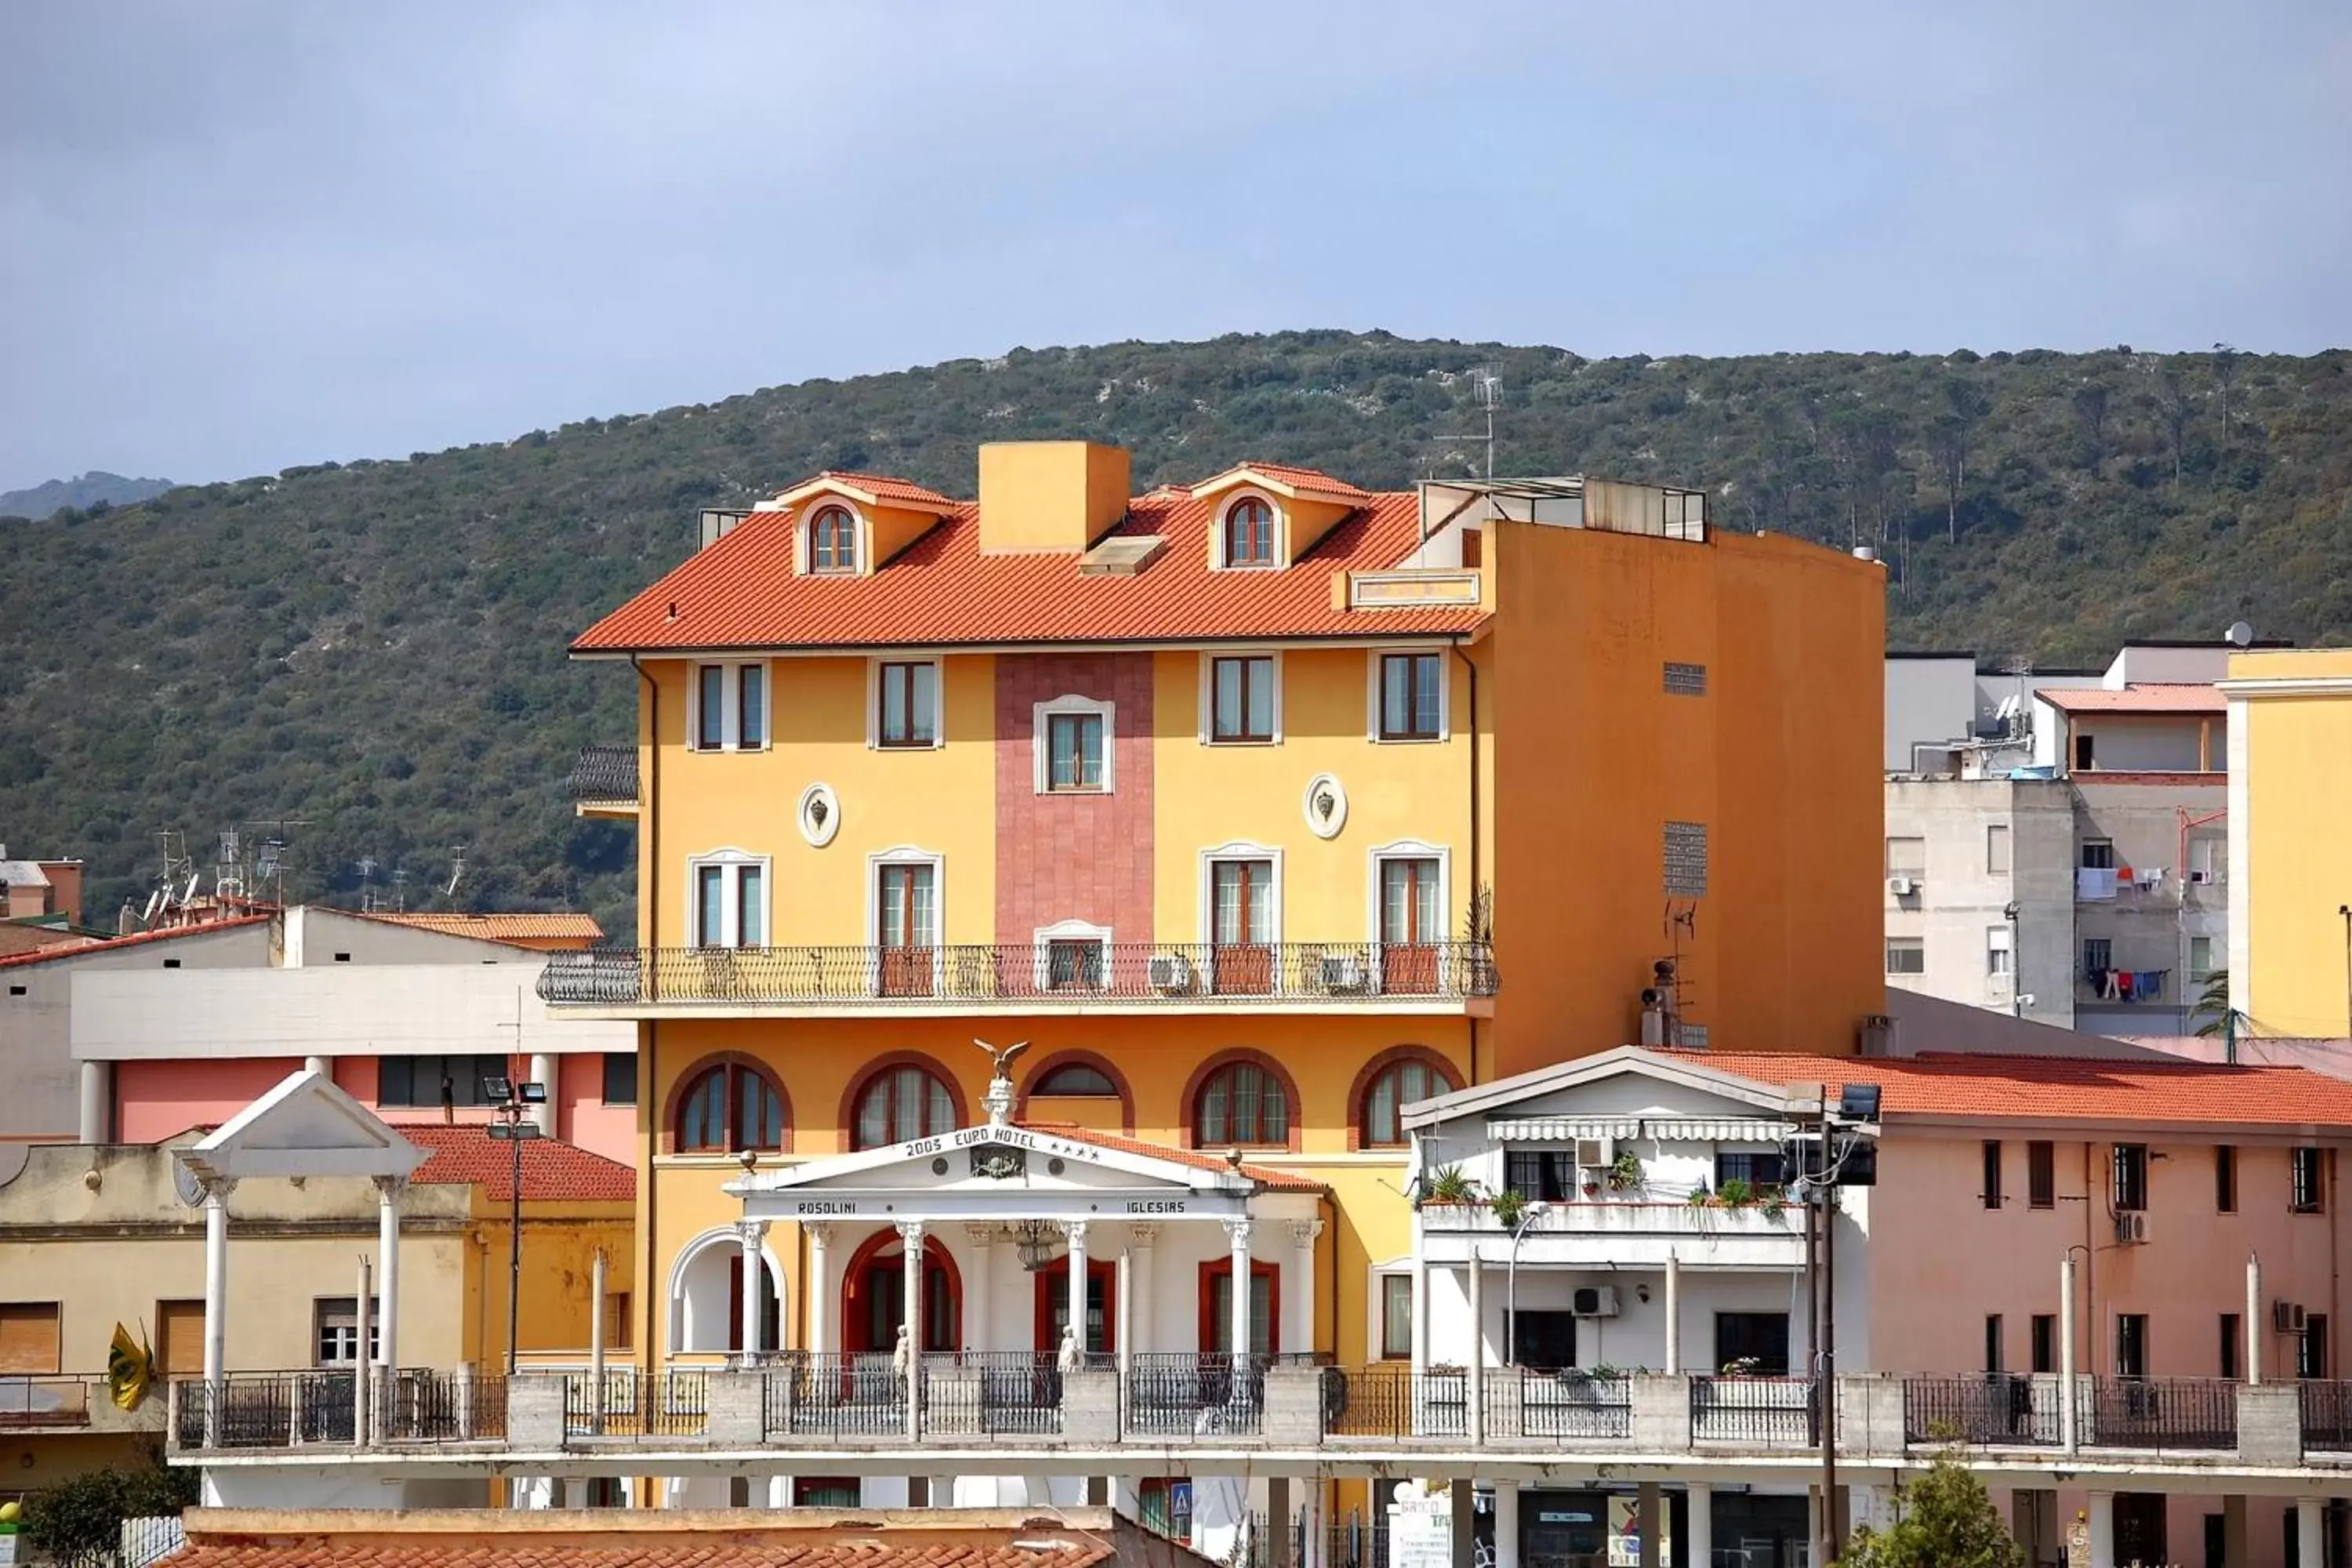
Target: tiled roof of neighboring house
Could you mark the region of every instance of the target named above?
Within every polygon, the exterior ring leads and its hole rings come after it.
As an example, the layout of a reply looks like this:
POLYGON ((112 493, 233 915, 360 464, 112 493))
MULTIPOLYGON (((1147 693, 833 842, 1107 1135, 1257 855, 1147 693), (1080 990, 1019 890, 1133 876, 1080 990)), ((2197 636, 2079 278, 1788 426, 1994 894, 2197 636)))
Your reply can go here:
POLYGON ((519 941, 557 939, 602 940, 603 928, 589 914, 577 912, 465 913, 370 911, 363 917, 441 933, 497 941, 519 941))
POLYGON ((707 1538, 611 1542, 572 1538, 541 1542, 524 1536, 472 1539, 455 1537, 304 1542, 277 1538, 192 1544, 173 1556, 174 1568, 1094 1568, 1116 1557, 1108 1542, 1072 1537, 1053 1550, 1014 1544, 1011 1538, 993 1543, 894 1540, 863 1530, 848 1534, 808 1540, 742 1541, 715 1531, 707 1538))
MULTIPOLYGON (((485 1196, 495 1204, 513 1201, 511 1145, 491 1137, 483 1124, 415 1124, 394 1121, 399 1134, 429 1152, 411 1179, 422 1183, 468 1183, 483 1187, 485 1196)), ((524 1201, 624 1202, 635 1198, 635 1173, 631 1166, 552 1139, 537 1139, 522 1142, 522 1196, 524 1201)))
POLYGON ((2101 688, 2048 689, 2036 693, 2040 699, 2061 711, 2164 714, 2221 714, 2227 710, 2224 698, 2213 685, 2202 683, 2137 683, 2119 689, 2101 688))
POLYGON ((1960 1054, 1878 1058, 1825 1058, 1790 1053, 1659 1053, 1691 1065, 1778 1087, 1821 1081, 1833 1096, 1844 1083, 1876 1083, 1882 1088, 1882 1114, 2184 1124, 2225 1123, 2284 1131, 2314 1126, 2352 1128, 2352 1083, 2299 1068, 2236 1066, 2192 1062, 1960 1054))
POLYGON ((0 858, 0 885, 36 887, 47 887, 51 885, 48 878, 39 864, 30 860, 0 858))
POLYGON ((1108 538, 1160 536, 1166 547, 1132 574, 1081 574, 1076 552, 982 554, 977 505, 967 501, 869 575, 798 574, 791 512, 759 511, 588 629, 572 645, 575 652, 749 648, 1149 642, 1467 634, 1483 626, 1486 613, 1473 605, 1351 611, 1333 606, 1332 574, 1392 569, 1420 544, 1418 496, 1407 491, 1370 495, 1286 570, 1212 571, 1209 544, 1214 506, 1186 494, 1157 491, 1136 499, 1108 538))
POLYGON ((1372 500, 1375 494, 1326 472, 1300 466, 1252 461, 1243 463, 1191 489, 1197 490, 1210 488, 1229 476, 1244 472, 1297 489, 1356 499, 1360 504, 1372 500))
POLYGON ((32 952, 53 952, 61 948, 87 947, 105 939, 66 926, 16 921, 0 921, 0 959, 32 952))
MULTIPOLYGON (((1042 1132, 1143 1157, 1160 1159, 1202 1170, 1220 1171, 1234 1168, 1223 1152, 1176 1148, 1071 1124, 1026 1121, 1021 1124, 1042 1132)), ((1275 1191, 1321 1191, 1322 1184, 1296 1173, 1244 1163, 1238 1167, 1240 1173, 1275 1191)))
POLYGON ((218 932, 265 922, 273 918, 268 914, 248 914, 189 925, 99 940, 74 946, 56 947, 0 957, 0 967, 22 965, 80 957, 153 942, 218 932))
POLYGON ((828 482, 875 498, 877 504, 904 507, 915 510, 945 511, 958 505, 953 499, 899 477, 847 470, 827 470, 793 487, 783 494, 799 493, 828 482))

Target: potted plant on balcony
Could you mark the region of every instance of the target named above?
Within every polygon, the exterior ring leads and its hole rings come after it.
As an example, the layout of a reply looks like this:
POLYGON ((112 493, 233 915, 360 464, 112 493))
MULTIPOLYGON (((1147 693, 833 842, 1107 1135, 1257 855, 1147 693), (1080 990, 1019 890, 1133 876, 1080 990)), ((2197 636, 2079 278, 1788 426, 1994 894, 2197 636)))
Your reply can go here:
POLYGON ((1515 1189, 1507 1187, 1497 1192, 1490 1201, 1489 1206, 1498 1225, 1506 1231, 1515 1230, 1526 1212, 1528 1204, 1527 1196, 1515 1189))
POLYGON ((1629 1150, 1618 1152, 1608 1171, 1606 1180, 1608 1187, 1612 1191, 1626 1191, 1639 1188, 1643 1184, 1643 1173, 1641 1163, 1635 1153, 1629 1150))
POLYGON ((1750 1206, 1759 1200, 1755 1185, 1746 1178, 1729 1177, 1722 1182, 1716 1194, 1717 1201, 1721 1206, 1737 1209, 1750 1206))
POLYGON ((1456 1163, 1439 1168, 1422 1180, 1415 1206, 1439 1205, 1467 1206, 1478 1203, 1478 1183, 1456 1163))

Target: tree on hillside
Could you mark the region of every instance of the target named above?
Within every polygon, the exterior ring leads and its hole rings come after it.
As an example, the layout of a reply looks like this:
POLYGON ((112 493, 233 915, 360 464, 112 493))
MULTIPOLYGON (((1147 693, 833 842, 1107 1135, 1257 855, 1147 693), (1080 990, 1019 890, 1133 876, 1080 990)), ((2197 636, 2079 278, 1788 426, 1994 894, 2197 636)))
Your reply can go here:
POLYGON ((1927 1475, 1897 1492, 1898 1521, 1886 1531, 1859 1531, 1840 1560, 1839 1568, 2026 1568, 2025 1554, 2002 1521, 1981 1482, 1953 1458, 1939 1457, 1927 1475))
POLYGON ((1968 461, 1976 428, 1990 410, 1990 397, 1974 383, 1955 375, 1944 383, 1945 409, 1931 427, 1929 438, 1930 450, 1944 483, 1948 513, 1948 541, 1957 543, 1957 513, 1966 479, 1968 461))
POLYGON ((2105 428, 2110 405, 2110 390, 2104 382, 2091 381, 2078 387, 2073 394, 2072 404, 2082 428, 2084 469, 2095 476, 2101 470, 2105 454, 2105 428))
POLYGON ((2230 449, 2231 430, 2231 395, 2235 378, 2238 351, 2224 342, 2216 342, 2212 350, 2211 363, 2219 397, 2219 409, 2222 452, 2226 454, 2230 449))

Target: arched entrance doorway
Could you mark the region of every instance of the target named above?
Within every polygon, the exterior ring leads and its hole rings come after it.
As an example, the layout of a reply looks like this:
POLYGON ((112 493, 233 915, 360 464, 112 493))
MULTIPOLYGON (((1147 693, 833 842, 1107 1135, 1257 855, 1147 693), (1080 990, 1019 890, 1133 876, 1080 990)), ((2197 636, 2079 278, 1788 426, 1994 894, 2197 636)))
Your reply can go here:
MULTIPOLYGON (((709 1232, 689 1246, 674 1268, 670 1303, 670 1348, 675 1352, 739 1352, 746 1349, 742 1309, 743 1249, 732 1228, 709 1232)), ((751 1350, 773 1350, 782 1346, 781 1286, 776 1261, 762 1252, 760 1319, 751 1350)))
MULTIPOLYGON (((894 1227, 871 1236, 853 1253, 844 1277, 843 1348, 849 1352, 893 1350, 899 1324, 905 1321, 906 1258, 903 1242, 894 1227)), ((962 1290, 960 1275, 949 1252, 936 1237, 925 1237, 922 1274, 921 1351, 941 1352, 961 1350, 962 1290)))

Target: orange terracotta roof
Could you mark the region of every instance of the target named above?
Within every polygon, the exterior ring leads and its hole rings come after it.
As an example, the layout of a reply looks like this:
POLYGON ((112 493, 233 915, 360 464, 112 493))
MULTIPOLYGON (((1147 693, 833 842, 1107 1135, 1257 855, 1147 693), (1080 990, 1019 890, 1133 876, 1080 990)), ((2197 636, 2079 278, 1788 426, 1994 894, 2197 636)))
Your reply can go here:
MULTIPOLYGON (((1230 1168, 1230 1163, 1222 1152, 1177 1148, 1066 1123, 1025 1121, 1021 1124, 1032 1130, 1139 1156, 1160 1159, 1202 1170, 1222 1171, 1230 1168)), ((1271 1190, 1321 1192, 1321 1184, 1296 1173, 1245 1163, 1238 1167, 1241 1173, 1271 1190)))
POLYGON ((540 939, 574 939, 601 940, 605 932, 591 915, 578 912, 502 912, 484 913, 371 911, 363 917, 446 934, 475 937, 493 941, 520 941, 540 939))
POLYGON ((875 497, 877 503, 941 512, 953 509, 957 501, 904 478, 855 471, 827 469, 792 488, 783 494, 801 492, 829 481, 875 497))
POLYGON ((272 917, 268 914, 248 914, 190 925, 98 940, 79 945, 46 949, 0 957, 0 967, 12 967, 79 957, 184 937, 207 934, 264 922, 272 917))
POLYGON ((530 1534, 374 1536, 274 1534, 259 1537, 194 1541, 172 1558, 175 1568, 1093 1568, 1114 1560, 1116 1553, 1107 1540, 1052 1530, 1053 1546, 1015 1545, 1012 1531, 994 1541, 929 1539, 925 1531, 895 1538, 887 1529, 866 1526, 799 1540, 777 1531, 751 1537, 714 1528, 701 1534, 580 1536, 530 1534))
POLYGON ((2136 683, 2120 689, 2096 688, 2044 689, 2036 695, 2059 710, 2068 712, 2112 712, 2165 714, 2221 714, 2226 711, 2226 700, 2213 685, 2200 683, 2136 683))
MULTIPOLYGON (((511 1146, 504 1141, 492 1139, 483 1124, 404 1123, 394 1113, 387 1115, 402 1136, 429 1153, 411 1180, 429 1184, 471 1184, 481 1187, 492 1203, 510 1203, 514 1194, 511 1146)), ((524 1201, 627 1202, 635 1198, 635 1173, 633 1167, 553 1139, 535 1139, 522 1142, 522 1196, 524 1201)))
POLYGON ((1419 544, 1418 497, 1409 492, 1379 493, 1325 534, 1295 566, 1279 571, 1215 572, 1209 565, 1210 502, 1157 491, 1132 500, 1129 516, 1106 537, 1160 535, 1167 547, 1134 574, 1080 575, 1076 552, 981 553, 976 503, 959 503, 948 518, 868 576, 802 575, 794 571, 793 524, 789 512, 759 512, 592 626, 572 644, 574 652, 1181 641, 1463 635, 1481 627, 1486 614, 1474 605, 1351 611, 1332 608, 1332 573, 1393 568, 1419 544))
POLYGON ((2298 1068, 2233 1066, 2210 1063, 1932 1053, 1915 1058, 1861 1058, 1710 1051, 1658 1054, 1772 1086, 1822 1081, 1833 1096, 1844 1083, 1876 1083, 1882 1089, 1882 1114, 2188 1124, 2226 1123, 2285 1130, 2314 1126, 2352 1127, 2352 1083, 2298 1068))
POLYGON ((1218 488, 1237 475, 1248 474, 1299 489, 1316 491, 1355 500, 1360 504, 1371 501, 1375 494, 1323 471, 1301 466, 1247 460, 1190 488, 1194 494, 1218 488))

